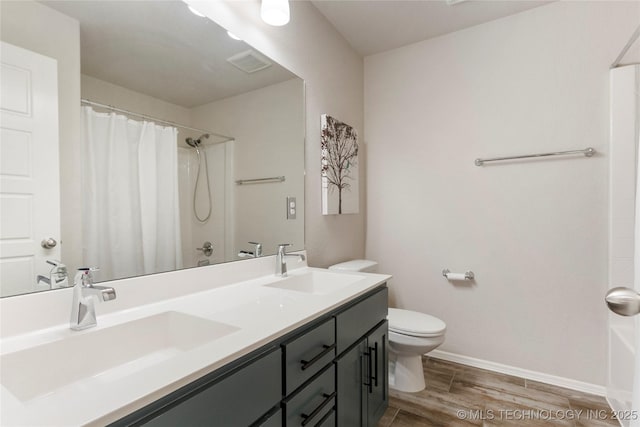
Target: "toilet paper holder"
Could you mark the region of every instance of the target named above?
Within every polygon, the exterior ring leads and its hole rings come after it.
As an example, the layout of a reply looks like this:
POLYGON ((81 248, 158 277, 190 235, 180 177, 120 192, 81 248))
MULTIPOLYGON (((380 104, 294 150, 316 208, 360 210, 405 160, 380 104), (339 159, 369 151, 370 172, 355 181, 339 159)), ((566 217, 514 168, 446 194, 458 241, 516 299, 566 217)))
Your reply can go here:
POLYGON ((459 273, 453 273, 448 269, 444 269, 441 274, 449 280, 474 280, 475 278, 474 272, 469 270, 464 273, 465 274, 459 273))

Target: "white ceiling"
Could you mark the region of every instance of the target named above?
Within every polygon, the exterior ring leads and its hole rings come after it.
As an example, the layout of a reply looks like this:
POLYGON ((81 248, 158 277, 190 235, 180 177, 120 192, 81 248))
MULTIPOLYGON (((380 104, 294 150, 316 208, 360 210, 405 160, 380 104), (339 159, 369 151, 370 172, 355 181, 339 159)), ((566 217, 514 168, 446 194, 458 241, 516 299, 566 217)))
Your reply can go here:
POLYGON ((190 108, 294 78, 293 74, 275 63, 266 69, 250 74, 240 71, 225 60, 231 56, 251 48, 245 43, 231 39, 223 28, 208 19, 195 16, 187 9, 186 4, 179 0, 149 1, 72 1, 41 1, 46 5, 78 20, 80 24, 82 73, 181 106, 190 108))
MULTIPOLYGON (((204 104, 287 80, 296 76, 277 64, 252 74, 239 71, 227 62, 226 58, 251 48, 246 44, 229 38, 225 30, 210 20, 193 15, 181 0, 153 1, 116 1, 74 0, 60 1, 40 0, 44 4, 80 21, 82 73, 188 108, 204 104)), ((448 33, 546 4, 550 0, 472 0, 448 6, 444 0, 312 0, 313 4, 334 26, 359 54, 366 56, 448 33)))
POLYGON ((551 0, 501 0, 470 0, 448 6, 445 0, 392 0, 311 0, 315 7, 321 12, 360 55, 367 56, 438 36, 514 14, 549 3, 551 0))

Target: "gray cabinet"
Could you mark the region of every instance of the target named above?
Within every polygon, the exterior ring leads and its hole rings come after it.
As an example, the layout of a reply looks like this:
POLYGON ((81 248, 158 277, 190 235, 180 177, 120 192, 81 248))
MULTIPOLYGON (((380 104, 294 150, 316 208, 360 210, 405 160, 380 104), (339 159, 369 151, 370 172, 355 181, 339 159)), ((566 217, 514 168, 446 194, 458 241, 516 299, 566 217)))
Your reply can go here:
POLYGON ((356 427, 359 426, 365 426, 367 422, 367 409, 365 400, 368 390, 365 384, 366 380, 367 370, 366 362, 367 342, 366 337, 358 342, 355 346, 338 357, 336 361, 336 386, 338 398, 337 403, 337 425, 342 426, 356 427))
POLYGON ((284 400, 283 405, 286 415, 286 427, 298 427, 322 425, 326 423, 327 419, 334 410, 336 393, 335 388, 335 367, 330 363, 323 372, 308 383, 300 390, 284 400))
POLYGON ((366 401, 367 415, 367 422, 363 425, 372 426, 376 426, 383 415, 388 406, 388 361, 387 357, 388 351, 388 323, 386 320, 381 324, 367 336, 367 358, 368 366, 365 385, 367 389, 363 400, 366 401))
POLYGON ((353 427, 362 426, 376 426, 388 406, 388 323, 386 319, 387 305, 387 288, 383 289, 336 316, 338 345, 343 348, 350 344, 344 336, 359 336, 357 341, 336 357, 337 418, 339 426, 353 427))
POLYGON ((270 413, 263 418, 250 427, 283 427, 283 413, 282 409, 278 409, 274 412, 270 413))
POLYGON ((227 375, 211 384, 198 388, 168 404, 166 408, 157 412, 135 424, 157 427, 194 426, 247 426, 255 422, 281 401, 281 385, 282 371, 280 353, 277 349, 231 372, 227 375))
POLYGON ((327 427, 334 426, 347 427, 368 426, 375 427, 388 405, 387 370, 387 287, 382 286, 330 312, 215 372, 209 374, 112 424, 116 426, 152 426, 289 427, 300 426, 327 427))
POLYGON ((283 351, 283 357, 285 361, 285 396, 291 393, 325 367, 335 358, 335 323, 332 317, 323 323, 297 336, 282 345, 283 351))

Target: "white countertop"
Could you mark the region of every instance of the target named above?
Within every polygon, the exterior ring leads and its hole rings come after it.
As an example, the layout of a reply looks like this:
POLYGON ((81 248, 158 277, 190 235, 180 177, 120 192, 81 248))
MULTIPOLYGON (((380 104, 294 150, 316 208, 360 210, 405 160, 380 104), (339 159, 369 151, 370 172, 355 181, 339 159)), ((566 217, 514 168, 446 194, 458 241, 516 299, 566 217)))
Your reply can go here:
MULTIPOLYGON (((175 311, 227 324, 239 328, 234 332, 193 349, 173 354, 169 358, 145 361, 122 376, 122 368, 119 375, 97 375, 65 385, 49 394, 22 401, 15 396, 3 385, 0 390, 0 424, 4 426, 24 425, 39 426, 105 425, 126 415, 258 348, 387 281, 391 276, 378 274, 352 273, 362 277, 358 281, 325 295, 319 295, 265 286, 278 278, 272 274, 162 300, 105 314, 98 313, 98 327, 78 332, 69 330, 68 324, 62 324, 46 329, 40 329, 2 338, 0 354, 4 355, 81 334, 87 334, 137 319, 170 311, 175 311)), ((317 270, 307 266, 290 271, 291 277, 317 270)), ((215 274, 216 269, 209 269, 206 274, 215 274)), ((84 356, 77 353, 78 361, 84 356)), ((78 363, 69 359, 68 364, 78 363)), ((71 300, 67 303, 70 311, 71 300)))

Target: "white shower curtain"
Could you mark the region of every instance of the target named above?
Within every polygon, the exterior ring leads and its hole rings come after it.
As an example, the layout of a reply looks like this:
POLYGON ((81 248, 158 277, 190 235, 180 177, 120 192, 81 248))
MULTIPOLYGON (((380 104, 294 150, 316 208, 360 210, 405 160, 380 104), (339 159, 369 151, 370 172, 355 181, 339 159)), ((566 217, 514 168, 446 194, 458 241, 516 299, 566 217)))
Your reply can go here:
POLYGON ((177 142, 177 129, 172 127, 162 127, 153 123, 136 121, 114 113, 99 113, 88 107, 83 107, 84 147, 82 170, 83 194, 83 257, 86 265, 100 268, 96 275, 100 281, 172 270, 183 267, 181 244, 178 187, 177 142))

